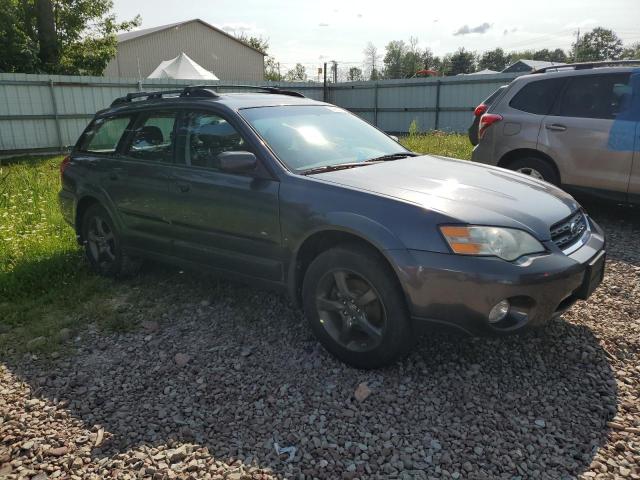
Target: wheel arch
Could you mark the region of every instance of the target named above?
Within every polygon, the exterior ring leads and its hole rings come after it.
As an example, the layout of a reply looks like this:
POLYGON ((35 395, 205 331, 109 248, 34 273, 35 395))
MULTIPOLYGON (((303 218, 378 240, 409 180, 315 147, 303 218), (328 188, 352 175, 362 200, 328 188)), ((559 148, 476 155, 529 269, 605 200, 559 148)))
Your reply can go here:
POLYGON ((406 294, 391 260, 385 253, 385 249, 375 241, 365 237, 359 232, 350 229, 332 226, 311 232, 299 245, 294 254, 290 264, 287 284, 290 297, 297 305, 301 305, 301 296, 302 284, 307 270, 312 261, 320 254, 339 245, 358 245, 368 250, 381 259, 393 274, 394 278, 403 294, 405 303, 408 307, 406 294))
POLYGON ((82 237, 82 223, 85 214, 88 209, 93 205, 103 205, 97 197, 90 195, 85 195, 77 202, 74 223, 77 239, 81 245, 84 240, 82 237))
POLYGON ((497 166, 504 168, 508 168, 509 165, 516 160, 527 157, 535 157, 548 163, 554 170, 561 184, 562 184, 562 175, 555 161, 548 155, 538 150, 529 148, 522 148, 518 149, 512 150, 502 156, 497 164, 497 166))

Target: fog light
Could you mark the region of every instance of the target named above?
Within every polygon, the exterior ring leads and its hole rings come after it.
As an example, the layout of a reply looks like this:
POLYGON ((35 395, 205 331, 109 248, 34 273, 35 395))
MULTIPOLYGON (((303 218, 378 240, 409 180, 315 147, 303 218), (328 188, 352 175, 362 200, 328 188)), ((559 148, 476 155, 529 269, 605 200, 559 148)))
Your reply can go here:
POLYGON ((507 315, 509 311, 510 305, 509 301, 505 299, 496 304, 491 310, 488 317, 490 323, 496 323, 504 319, 507 315))

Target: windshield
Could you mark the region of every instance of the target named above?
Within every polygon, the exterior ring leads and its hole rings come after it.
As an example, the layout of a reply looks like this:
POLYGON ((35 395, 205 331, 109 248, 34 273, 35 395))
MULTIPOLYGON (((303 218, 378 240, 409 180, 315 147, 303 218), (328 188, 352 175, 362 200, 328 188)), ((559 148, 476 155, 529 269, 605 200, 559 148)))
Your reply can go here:
POLYGON ((299 172, 320 167, 363 162, 382 156, 407 151, 388 136, 357 117, 338 107, 323 105, 299 106, 260 107, 241 110, 241 115, 250 123, 283 163, 292 171, 299 172))

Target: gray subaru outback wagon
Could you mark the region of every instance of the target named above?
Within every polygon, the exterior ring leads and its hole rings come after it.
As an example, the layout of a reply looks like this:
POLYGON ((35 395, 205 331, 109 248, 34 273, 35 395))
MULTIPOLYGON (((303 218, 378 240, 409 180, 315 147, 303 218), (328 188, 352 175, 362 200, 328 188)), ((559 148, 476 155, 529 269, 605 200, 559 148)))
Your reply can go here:
POLYGON ((539 326, 568 309, 576 300, 588 298, 603 278, 605 253, 604 233, 572 197, 546 182, 500 168, 410 152, 386 134, 339 107, 273 88, 254 93, 220 93, 220 89, 198 86, 176 91, 128 94, 97 114, 61 166, 62 184, 60 202, 65 218, 75 229, 91 266, 100 274, 114 276, 132 273, 143 258, 203 268, 285 291, 303 307, 311 329, 328 351, 355 367, 372 368, 388 364, 409 350, 421 322, 446 324, 470 333, 506 333, 539 326))

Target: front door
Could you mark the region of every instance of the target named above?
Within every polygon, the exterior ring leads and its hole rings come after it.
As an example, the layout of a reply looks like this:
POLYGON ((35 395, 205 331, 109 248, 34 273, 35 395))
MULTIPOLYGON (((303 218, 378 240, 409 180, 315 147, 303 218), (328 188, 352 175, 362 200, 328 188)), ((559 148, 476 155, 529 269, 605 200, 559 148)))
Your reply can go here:
POLYGON ((170 169, 173 163, 175 140, 174 130, 176 125, 177 111, 161 111, 143 112, 138 115, 122 148, 118 160, 107 174, 104 182, 111 198, 116 206, 126 230, 127 244, 131 247, 166 254, 171 252, 170 226, 167 213, 170 169))
POLYGON ((205 263, 214 268, 277 282, 283 279, 278 200, 279 182, 273 179, 259 163, 255 171, 240 174, 222 171, 217 155, 227 151, 254 151, 232 124, 221 115, 210 112, 189 111, 184 113, 178 137, 176 163, 172 170, 169 190, 170 218, 176 255, 193 262, 205 263))
POLYGON ((571 78, 553 109, 552 113, 544 118, 541 126, 537 148, 547 153, 555 160, 560 170, 563 184, 604 191, 622 200, 626 200, 633 159, 633 149, 628 148, 630 142, 633 143, 636 125, 635 121, 626 119, 621 113, 628 103, 629 85, 629 73, 619 74, 595 74, 575 76, 571 78))

